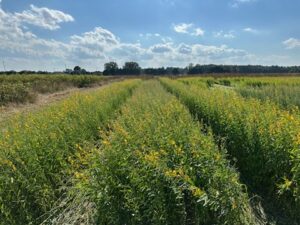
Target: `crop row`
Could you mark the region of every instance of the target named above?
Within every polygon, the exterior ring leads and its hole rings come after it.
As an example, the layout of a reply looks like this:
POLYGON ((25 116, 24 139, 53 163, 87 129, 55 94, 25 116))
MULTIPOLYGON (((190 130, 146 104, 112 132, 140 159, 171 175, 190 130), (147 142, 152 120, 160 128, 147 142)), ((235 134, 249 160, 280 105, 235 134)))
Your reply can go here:
POLYGON ((255 98, 264 101, 271 101, 279 105, 281 108, 291 110, 295 109, 296 107, 300 108, 300 77, 289 77, 288 79, 283 77, 273 77, 247 78, 243 77, 229 78, 203 78, 195 77, 193 78, 185 78, 179 79, 182 83, 195 85, 196 84, 213 88, 228 88, 236 92, 242 96, 246 98, 255 98))
POLYGON ((81 161, 87 153, 82 150, 83 145, 87 144, 94 141, 99 136, 98 132, 99 128, 105 126, 109 119, 113 118, 115 112, 131 93, 133 88, 140 82, 136 80, 113 84, 107 87, 84 94, 77 94, 42 111, 24 116, 20 115, 8 122, 5 126, 1 127, 0 142, 0 224, 39 224, 37 219, 51 208, 55 202, 65 191, 59 188, 67 184, 68 177, 74 176, 76 168, 85 164, 81 161))
POLYGON ((122 107, 120 116, 111 124, 109 131, 101 132, 101 143, 93 158, 93 165, 90 171, 90 178, 89 189, 94 197, 97 213, 98 224, 195 224, 255 224, 256 220, 249 203, 248 197, 243 185, 239 181, 239 175, 229 164, 226 158, 226 153, 218 148, 213 139, 212 135, 201 133, 201 126, 192 117, 186 108, 173 96, 165 91, 158 81, 147 81, 135 90, 130 100, 122 107))
POLYGON ((298 112, 292 113, 281 110, 274 104, 270 102, 263 102, 253 99, 245 99, 231 91, 226 91, 222 89, 209 89, 205 87, 191 84, 187 86, 179 82, 166 79, 160 80, 168 90, 178 96, 179 98, 197 118, 210 126, 216 136, 220 136, 225 139, 225 145, 231 157, 237 159, 236 164, 244 181, 248 184, 252 191, 267 196, 268 201, 275 199, 276 204, 291 218, 299 219, 300 211, 300 137, 300 120, 298 112))

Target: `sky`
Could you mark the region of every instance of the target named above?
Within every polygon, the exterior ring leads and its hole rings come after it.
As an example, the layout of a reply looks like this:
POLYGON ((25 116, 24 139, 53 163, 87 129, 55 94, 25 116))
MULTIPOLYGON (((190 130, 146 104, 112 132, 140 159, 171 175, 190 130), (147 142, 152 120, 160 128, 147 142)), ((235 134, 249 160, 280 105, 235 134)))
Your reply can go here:
POLYGON ((281 65, 285 66, 300 65, 300 0, 294 0, 147 0, 18 0, 0 0, 0 70, 37 70, 60 71, 78 65, 90 71, 103 70, 104 62, 115 61, 121 66, 128 61, 136 61, 143 67, 150 67, 173 66, 184 67, 191 63, 196 64, 240 64, 281 65))

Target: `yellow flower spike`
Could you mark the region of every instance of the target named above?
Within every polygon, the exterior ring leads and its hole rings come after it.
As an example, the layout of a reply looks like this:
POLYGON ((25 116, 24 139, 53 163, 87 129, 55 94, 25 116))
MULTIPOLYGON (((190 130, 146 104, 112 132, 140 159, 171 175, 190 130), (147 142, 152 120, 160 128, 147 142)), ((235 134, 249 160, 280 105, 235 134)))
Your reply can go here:
POLYGON ((204 191, 197 187, 193 186, 191 189, 192 193, 194 197, 198 197, 198 198, 203 196, 205 193, 204 191))
POLYGON ((177 177, 177 173, 176 170, 167 170, 165 173, 166 176, 171 178, 176 177, 177 177))
POLYGON ((237 207, 237 205, 235 201, 233 201, 232 204, 232 209, 236 209, 237 207))
POLYGON ((181 148, 182 147, 180 147, 176 149, 175 152, 177 155, 182 155, 183 151, 181 148))
POLYGON ((215 160, 218 161, 221 159, 221 154, 219 153, 218 152, 215 156, 215 160))
POLYGON ((108 146, 106 145, 110 145, 110 142, 108 140, 104 140, 103 139, 102 144, 108 146))
POLYGON ((10 168, 14 171, 16 171, 16 168, 14 164, 9 160, 4 159, 2 162, 3 165, 8 165, 6 166, 12 167, 10 168))
POLYGON ((171 140, 168 142, 172 145, 176 145, 176 142, 173 140, 171 140))
POLYGON ((298 133, 295 139, 296 144, 300 145, 300 133, 298 133))
POLYGON ((289 179, 285 177, 284 180, 284 187, 285 189, 289 189, 293 182, 289 180, 289 179))
POLYGON ((157 152, 153 152, 155 151, 151 152, 150 153, 145 155, 145 157, 144 157, 146 161, 150 162, 152 164, 157 164, 159 159, 160 154, 157 152))

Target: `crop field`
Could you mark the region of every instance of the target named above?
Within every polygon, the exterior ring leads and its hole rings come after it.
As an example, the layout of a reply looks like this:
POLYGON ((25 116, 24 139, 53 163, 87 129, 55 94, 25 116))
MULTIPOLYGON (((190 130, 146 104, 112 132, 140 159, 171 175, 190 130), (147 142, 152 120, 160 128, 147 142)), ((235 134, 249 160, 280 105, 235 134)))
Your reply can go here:
MULTIPOLYGON (((296 225, 300 223, 300 77, 234 77, 230 78, 196 77, 181 77, 174 79, 161 77, 156 79, 129 79, 107 85, 101 88, 74 94, 67 98, 36 111, 13 115, 0 125, 0 225, 46 225, 50 224, 135 225, 147 224, 168 225, 247 225, 280 224, 296 225)), ((8 76, 0 79, 0 85, 5 86, 14 85, 13 92, 23 94, 23 87, 32 88, 36 79, 28 77, 29 81, 21 80, 15 77, 18 83, 8 76)), ((92 77, 86 78, 74 76, 72 80, 65 78, 67 83, 89 85, 98 82, 101 77, 92 77)), ((1 97, 8 94, 0 88, 0 105, 5 102, 1 97)))
POLYGON ((0 106, 4 106, 11 103, 15 103, 19 104, 22 103, 35 102, 38 94, 52 93, 74 87, 79 88, 90 87, 98 84, 103 81, 108 79, 100 76, 76 75, 31 75, 0 75, 0 106))

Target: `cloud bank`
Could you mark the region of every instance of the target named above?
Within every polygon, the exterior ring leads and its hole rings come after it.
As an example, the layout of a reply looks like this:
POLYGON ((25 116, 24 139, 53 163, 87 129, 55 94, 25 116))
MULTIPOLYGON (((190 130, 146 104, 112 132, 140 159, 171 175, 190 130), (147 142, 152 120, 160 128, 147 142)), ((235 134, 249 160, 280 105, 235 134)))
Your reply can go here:
MULTIPOLYGON (((164 37, 160 34, 139 34, 143 38, 152 38, 156 41, 149 46, 137 41, 132 43, 124 42, 116 35, 109 30, 99 26, 89 31, 79 34, 75 34, 71 36, 64 42, 52 39, 48 39, 42 38, 33 33, 26 25, 36 26, 42 29, 53 31, 60 29, 63 23, 72 22, 76 19, 71 15, 61 11, 47 8, 41 8, 31 5, 29 9, 22 12, 14 13, 7 12, 2 9, 0 4, 0 58, 4 59, 8 69, 21 70, 25 69, 30 70, 64 70, 66 65, 71 68, 78 64, 88 70, 102 70, 104 62, 113 61, 122 64, 127 61, 138 61, 142 67, 185 66, 191 63, 210 64, 208 63, 223 64, 246 64, 253 63, 262 64, 265 62, 252 54, 242 49, 233 48, 226 45, 210 45, 198 43, 191 44, 182 42, 176 43, 172 38, 164 37)), ((172 26, 175 32, 192 36, 203 36, 205 32, 201 28, 197 27, 194 24, 183 23, 172 26)), ((300 46, 300 41, 292 38, 284 42, 287 48, 294 48, 300 46)), ((233 32, 220 32, 215 33, 215 37, 231 38, 235 37, 233 32)))

